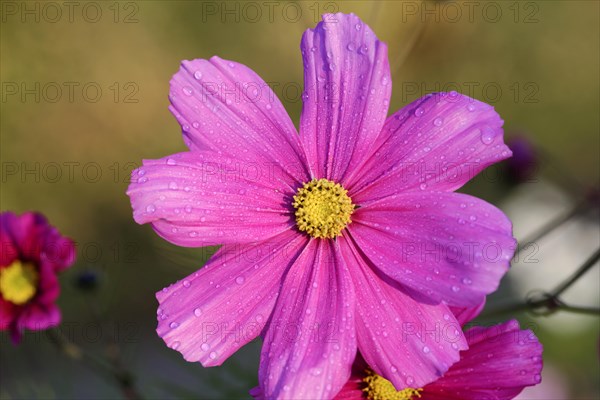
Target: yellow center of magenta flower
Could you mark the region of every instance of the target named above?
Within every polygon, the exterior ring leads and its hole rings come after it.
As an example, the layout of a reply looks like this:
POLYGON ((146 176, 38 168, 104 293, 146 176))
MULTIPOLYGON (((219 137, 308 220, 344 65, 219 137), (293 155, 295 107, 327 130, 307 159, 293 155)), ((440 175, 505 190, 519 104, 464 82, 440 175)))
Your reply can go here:
POLYGON ((35 267, 31 264, 22 262, 18 260, 13 262, 10 266, 4 268, 0 268, 0 293, 4 299, 17 305, 21 305, 27 302, 35 295, 39 279, 39 275, 35 267))
POLYGON ((306 183, 299 189, 294 197, 294 201, 293 205, 295 209, 296 223, 300 230, 315 238, 331 239, 340 235, 342 230, 351 222, 350 217, 355 208, 347 192, 340 184, 324 179, 315 179, 306 183))
POLYGON ((367 398, 371 400, 411 400, 421 397, 420 393, 424 389, 417 389, 407 388, 398 392, 391 382, 369 369, 366 371, 367 375, 362 381, 367 385, 363 390, 366 394, 367 398))

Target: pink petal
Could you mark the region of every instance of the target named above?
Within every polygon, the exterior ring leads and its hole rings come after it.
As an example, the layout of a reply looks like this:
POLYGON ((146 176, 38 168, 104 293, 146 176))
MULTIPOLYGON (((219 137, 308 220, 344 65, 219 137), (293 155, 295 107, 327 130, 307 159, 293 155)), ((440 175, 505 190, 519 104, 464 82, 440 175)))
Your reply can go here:
POLYGON ((290 187, 291 181, 284 182, 262 174, 268 171, 230 159, 213 152, 197 152, 181 153, 157 160, 145 160, 144 165, 132 173, 132 180, 127 193, 130 197, 136 223, 151 223, 157 233, 167 240, 182 246, 203 246, 227 243, 246 243, 265 240, 291 228, 295 223, 289 207, 294 190, 290 187))
POLYGON ((524 387, 538 384, 541 380, 542 358, 542 346, 532 332, 528 330, 519 330, 518 322, 513 320, 503 324, 488 328, 481 327, 473 328, 465 333, 468 339, 470 348, 461 354, 461 360, 452 366, 448 372, 440 379, 424 387, 423 400, 447 400, 451 399, 470 400, 508 400, 516 396, 524 387))
POLYGON ((278 295, 283 275, 306 245, 307 239, 291 230, 270 240, 253 245, 224 245, 201 270, 157 293, 160 306, 158 310, 158 333, 169 347, 182 353, 186 361, 199 361, 205 366, 214 366, 222 364, 227 358, 241 347, 258 336, 269 318, 278 295))
POLYGON ((355 15, 326 14, 316 28, 307 30, 302 37, 301 47, 304 64, 304 82, 303 107, 300 126, 300 135, 309 160, 313 176, 328 178, 344 184, 346 176, 360 165, 379 134, 386 118, 391 90, 391 82, 386 45, 378 40, 372 30, 355 15))
POLYGON ((0 214, 0 262, 0 268, 11 264, 19 256, 19 251, 11 233, 11 228, 12 222, 8 222, 16 216, 10 212, 5 212, 0 214))
POLYGON ((17 258, 27 261, 31 261, 37 263, 50 263, 54 271, 58 272, 72 265, 75 259, 75 247, 72 240, 62 236, 56 228, 50 225, 47 220, 42 214, 34 212, 26 212, 20 215, 9 212, 5 212, 0 215, 0 236, 2 251, 0 258, 0 266, 8 265, 17 258))
POLYGON ((322 240, 311 240, 309 245, 287 274, 282 289, 283 295, 279 297, 265 336, 259 371, 259 380, 266 399, 317 399, 332 398, 341 388, 350 376, 351 366, 356 353, 356 345, 354 313, 355 301, 348 270, 340 259, 334 242, 322 240))
POLYGON ((191 150, 211 150, 244 162, 255 162, 262 167, 276 169, 278 173, 289 174, 303 182, 308 178, 304 153, 301 148, 297 132, 285 109, 267 84, 254 72, 244 65, 212 56, 210 60, 198 59, 190 61, 183 61, 181 68, 172 78, 170 92, 171 110, 182 126, 185 140, 191 150))
POLYGON ((16 314, 16 310, 17 306, 12 303, 5 300, 0 295, 0 330, 5 330, 9 329, 15 318, 16 314))
POLYGON ((486 303, 486 299, 484 298, 479 305, 472 307, 463 308, 455 307, 450 307, 450 309, 456 318, 463 327, 465 325, 477 317, 481 312, 484 308, 486 303))
POLYGON ((509 157, 511 153, 503 141, 502 121, 492 106, 453 92, 449 94, 441 93, 426 96, 403 108, 387 119, 386 123, 368 162, 361 168, 362 173, 347 186, 354 201, 360 203, 408 190, 421 190, 452 191, 459 188, 488 166, 509 157))
POLYGON ((436 302, 444 301, 451 306, 472 307, 480 304, 485 295, 495 291, 500 280, 507 271, 516 245, 511 233, 511 222, 500 210, 481 200, 464 194, 441 192, 409 192, 395 195, 364 205, 353 214, 353 222, 349 227, 349 231, 361 249, 380 270, 393 279, 436 302))
POLYGON ((371 369, 392 382, 399 391, 408 387, 418 388, 438 378, 455 362, 459 360, 459 350, 466 349, 466 342, 459 324, 445 305, 430 305, 417 302, 394 286, 384 278, 377 275, 372 269, 369 262, 346 236, 339 238, 340 246, 345 261, 352 271, 351 275, 356 293, 358 347, 360 352, 371 369))
POLYGON ((58 308, 56 304, 42 304, 36 302, 29 304, 20 311, 16 323, 16 329, 21 333, 23 329, 34 330, 44 330, 56 326, 60 323, 61 317, 60 309, 58 308))

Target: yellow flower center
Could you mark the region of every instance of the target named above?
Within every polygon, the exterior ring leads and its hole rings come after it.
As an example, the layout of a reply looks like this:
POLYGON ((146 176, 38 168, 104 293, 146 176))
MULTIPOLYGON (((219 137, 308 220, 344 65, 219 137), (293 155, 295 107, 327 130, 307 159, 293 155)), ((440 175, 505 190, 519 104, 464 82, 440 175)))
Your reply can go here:
POLYGON ((0 293, 4 299, 17 305, 21 305, 27 302, 35 295, 39 279, 39 275, 35 267, 31 264, 22 262, 18 260, 13 262, 10 266, 4 268, 0 268, 0 293))
POLYGON ((350 217, 355 208, 347 192, 340 184, 324 179, 315 179, 306 183, 299 189, 294 197, 294 201, 293 205, 295 209, 296 223, 300 230, 315 238, 331 239, 340 235, 342 230, 351 222, 350 217))
POLYGON ((369 369, 366 371, 367 375, 362 381, 367 385, 363 390, 366 394, 367 398, 371 400, 411 400, 422 397, 420 394, 424 389, 417 389, 407 388, 401 391, 397 391, 391 382, 369 369))

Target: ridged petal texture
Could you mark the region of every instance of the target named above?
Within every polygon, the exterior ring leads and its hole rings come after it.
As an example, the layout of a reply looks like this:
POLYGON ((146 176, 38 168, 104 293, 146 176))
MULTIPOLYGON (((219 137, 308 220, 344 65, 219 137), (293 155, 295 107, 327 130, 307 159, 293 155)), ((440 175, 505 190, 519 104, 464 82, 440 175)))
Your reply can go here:
POLYGON ((437 93, 418 100, 386 119, 392 86, 386 47, 356 15, 326 14, 316 27, 305 32, 301 44, 305 85, 299 135, 278 99, 263 80, 244 65, 214 57, 209 60, 184 61, 171 81, 171 110, 179 122, 189 151, 156 160, 146 160, 134 174, 128 191, 137 223, 150 223, 160 236, 180 246, 224 245, 203 269, 156 294, 160 303, 158 333, 170 347, 182 353, 186 359, 208 366, 220 365, 229 355, 260 334, 264 340, 259 371, 259 387, 251 392, 259 399, 310 399, 333 398, 347 382, 358 349, 369 367, 394 383, 397 388, 422 387, 448 375, 468 345, 459 324, 479 311, 486 295, 495 290, 514 252, 511 224, 501 211, 481 200, 453 192, 486 167, 511 155, 503 140, 502 121, 492 107, 457 93, 437 93), (297 190, 310 180, 324 178, 343 185, 356 207, 349 224, 335 240, 314 239, 297 230, 292 202, 297 190))

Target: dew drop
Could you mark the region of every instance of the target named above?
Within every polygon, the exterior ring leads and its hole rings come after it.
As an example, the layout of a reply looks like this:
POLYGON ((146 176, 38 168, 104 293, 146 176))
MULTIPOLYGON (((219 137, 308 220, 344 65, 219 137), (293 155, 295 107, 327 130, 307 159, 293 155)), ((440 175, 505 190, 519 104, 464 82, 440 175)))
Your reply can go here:
POLYGON ((438 127, 442 125, 443 124, 443 120, 440 118, 435 118, 433 122, 434 125, 438 127))
POLYGON ((191 282, 188 280, 184 280, 182 283, 182 284, 185 288, 189 288, 191 286, 191 282))
POLYGON ((180 325, 176 322, 171 322, 169 326, 172 329, 174 329, 178 327, 180 325))
POLYGON ((245 278, 242 276, 238 276, 235 281, 239 285, 243 284, 245 282, 245 278))
POLYGON ((202 78, 202 74, 199 70, 194 72, 194 78, 198 80, 200 80, 202 78))
POLYGON ((352 51, 356 50, 355 49, 355 47, 353 43, 348 43, 347 48, 347 50, 352 51))
POLYGON ((481 129, 481 140, 484 144, 488 145, 492 143, 494 141, 495 137, 495 131, 491 128, 487 126, 481 129))
POLYGON ((200 317, 202 314, 202 312, 200 308, 195 308, 193 312, 196 317, 200 317))
POLYGON ((419 107, 415 109, 414 114, 416 117, 420 117, 424 114, 424 110, 420 107, 419 107))
POLYGON ((209 358, 213 360, 217 358, 217 353, 213 351, 214 352, 210 352, 209 354, 209 358))
POLYGON ((146 212, 149 213, 154 213, 156 210, 155 206, 151 204, 146 207, 146 212))
POLYGON ((183 88, 183 93, 188 96, 191 96, 193 93, 193 89, 191 87, 187 87, 187 86, 183 88))
POLYGON ((205 352, 209 350, 210 349, 210 345, 208 343, 204 342, 201 346, 201 350, 205 351, 205 352))
POLYGON ((179 347, 181 343, 178 341, 176 341, 172 343, 171 347, 173 350, 177 350, 179 347))

